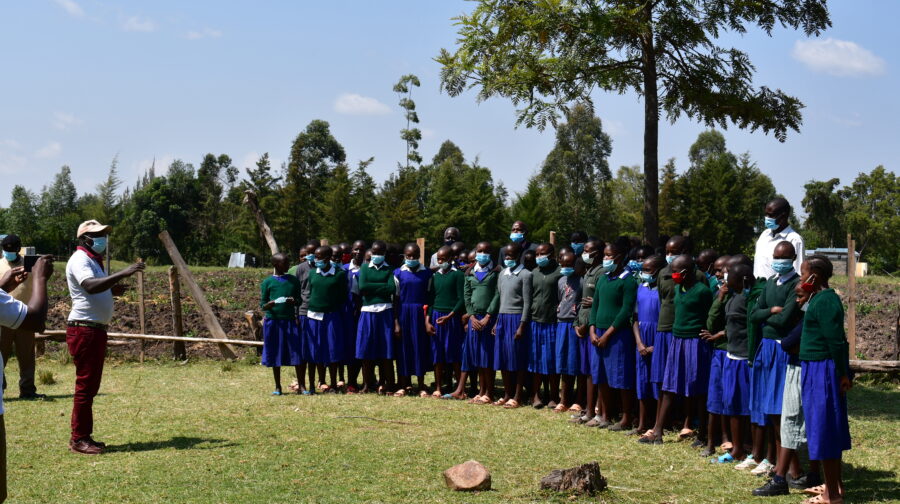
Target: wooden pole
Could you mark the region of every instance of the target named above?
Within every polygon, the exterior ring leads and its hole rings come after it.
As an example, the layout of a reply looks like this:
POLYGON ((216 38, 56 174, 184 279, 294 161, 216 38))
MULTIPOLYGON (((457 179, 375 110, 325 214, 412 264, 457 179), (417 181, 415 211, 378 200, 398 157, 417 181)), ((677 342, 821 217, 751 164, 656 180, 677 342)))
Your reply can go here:
MULTIPOLYGON (((195 281, 188 267, 170 236, 168 232, 164 230, 159 235, 160 240, 162 241, 179 274, 187 284, 190 293, 199 308, 205 324, 213 338, 224 340, 228 339, 206 298, 205 293, 195 281)), ((226 343, 221 343, 219 346, 220 351, 225 358, 231 359, 236 358, 235 350, 226 343)))
POLYGON ((244 203, 249 207, 255 218, 260 229, 260 232, 267 243, 273 255, 279 252, 279 250, 273 234, 267 223, 264 215, 259 207, 256 195, 252 190, 245 190, 244 203))
MULTIPOLYGON (((180 289, 180 284, 177 270, 174 266, 170 266, 168 270, 171 303, 173 312, 173 323, 175 336, 183 336, 183 322, 180 289)), ((181 361, 186 359, 186 349, 183 341, 176 341, 174 344, 174 358, 181 361)))
POLYGON ((425 261, 425 247, 426 241, 424 237, 422 238, 416 238, 416 242, 420 250, 419 260, 422 265, 429 266, 425 261))
POLYGON ((549 237, 549 241, 552 245, 556 246, 556 232, 554 231, 550 231, 549 237))
MULTIPOLYGON (((137 271, 136 276, 138 304, 140 334, 146 334, 146 329, 144 285, 144 275, 142 271, 137 271)), ((143 364, 145 353, 145 342, 141 341, 140 345, 139 362, 143 364)), ((143 262, 142 258, 138 258, 135 262, 143 262)))
MULTIPOLYGON (((259 317, 256 312, 251 310, 244 313, 244 317, 248 325, 251 337, 256 341, 262 341, 262 329, 259 317)), ((256 347, 257 355, 261 355, 261 347, 256 347)))
POLYGON ((848 303, 847 324, 848 328, 847 333, 849 345, 849 355, 851 359, 856 359, 856 303, 857 299, 856 284, 856 270, 855 241, 848 233, 848 256, 847 260, 848 270, 848 303))

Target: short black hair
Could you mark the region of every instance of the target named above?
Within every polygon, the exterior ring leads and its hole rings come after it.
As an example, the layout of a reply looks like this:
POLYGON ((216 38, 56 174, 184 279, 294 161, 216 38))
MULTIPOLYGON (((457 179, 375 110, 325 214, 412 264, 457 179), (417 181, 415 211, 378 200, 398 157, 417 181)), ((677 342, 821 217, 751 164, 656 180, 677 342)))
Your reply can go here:
POLYGON ((827 256, 820 254, 809 255, 806 261, 809 265, 809 267, 813 272, 822 277, 826 281, 832 277, 833 273, 833 265, 827 256))

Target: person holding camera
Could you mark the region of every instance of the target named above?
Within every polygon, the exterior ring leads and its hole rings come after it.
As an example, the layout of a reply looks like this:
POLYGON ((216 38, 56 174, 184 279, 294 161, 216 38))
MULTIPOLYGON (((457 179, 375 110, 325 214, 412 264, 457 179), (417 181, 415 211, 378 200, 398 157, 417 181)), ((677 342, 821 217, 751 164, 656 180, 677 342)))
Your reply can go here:
POLYGON ((67 263, 66 276, 72 304, 67 324, 66 341, 76 369, 76 377, 71 426, 70 450, 79 454, 97 455, 103 452, 105 444, 93 440, 93 399, 99 391, 107 345, 107 328, 113 314, 113 296, 123 295, 127 287, 118 282, 144 269, 143 262, 135 263, 116 273, 108 275, 103 266, 103 255, 107 248, 108 235, 111 227, 89 219, 80 225, 77 232, 78 247, 67 263))

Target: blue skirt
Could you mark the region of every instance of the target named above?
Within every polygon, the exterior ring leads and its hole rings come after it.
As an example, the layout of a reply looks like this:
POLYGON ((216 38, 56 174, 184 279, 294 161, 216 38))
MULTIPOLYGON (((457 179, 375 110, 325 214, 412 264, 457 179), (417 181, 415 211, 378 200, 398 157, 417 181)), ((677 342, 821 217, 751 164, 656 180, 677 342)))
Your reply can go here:
POLYGON ((449 314, 433 310, 432 313, 432 323, 435 330, 435 334, 431 339, 431 352, 433 364, 446 364, 457 363, 461 362, 463 342, 463 332, 460 318, 458 315, 450 318, 441 326, 436 323, 437 319, 449 314))
POLYGON ((607 383, 606 372, 601 350, 598 346, 593 345, 590 341, 590 335, 589 334, 584 338, 588 340, 589 347, 590 367, 590 377, 593 385, 603 385, 607 383))
POLYGON ((783 351, 779 341, 772 339, 762 338, 751 369, 751 387, 750 410, 751 422, 758 425, 769 425, 768 415, 781 415, 785 376, 789 355, 783 351))
POLYGON ((650 381, 654 383, 662 384, 664 380, 667 357, 672 344, 673 338, 672 332, 658 332, 656 334, 654 349, 651 358, 650 381))
POLYGON ((496 318, 492 316, 488 324, 480 331, 475 331, 472 325, 473 319, 481 320, 484 316, 472 315, 469 320, 466 337, 463 350, 463 371, 473 371, 477 369, 492 369, 493 365, 495 336, 491 333, 496 322, 496 318))
POLYGON ((397 361, 398 376, 422 376, 432 369, 432 359, 431 336, 426 333, 423 305, 405 303, 400 306, 399 320, 401 328, 401 336, 396 357, 397 361))
POLYGON ((296 366, 304 362, 299 326, 295 319, 274 319, 266 318, 263 323, 263 346, 261 360, 262 365, 269 367, 296 366))
POLYGON ((531 341, 529 358, 528 363, 528 372, 547 375, 556 373, 555 359, 556 345, 556 323, 543 323, 531 321, 531 341))
POLYGON ((344 310, 342 314, 344 331, 344 341, 343 345, 344 353, 343 363, 350 364, 356 361, 356 342, 358 327, 358 320, 354 314, 354 308, 349 301, 345 306, 344 310))
POLYGON ((586 334, 582 337, 578 338, 579 352, 579 369, 578 374, 581 376, 591 376, 592 371, 591 364, 591 355, 593 352, 593 347, 590 342, 589 334, 586 334))
POLYGON ((659 395, 659 384, 651 381, 651 376, 652 362, 656 349, 655 343, 657 338, 656 326, 656 322, 639 322, 639 328, 641 340, 646 347, 654 347, 652 353, 644 358, 635 348, 636 368, 636 392, 638 400, 649 399, 658 399, 659 395))
POLYGON ((840 382, 832 359, 817 361, 801 361, 802 404, 805 421, 808 447, 810 460, 824 460, 841 459, 843 451, 851 449, 851 440, 849 428, 846 397, 840 390, 840 382))
POLYGON ((376 360, 393 359, 395 355, 393 331, 393 309, 388 309, 380 312, 361 312, 358 326, 356 348, 356 358, 366 360, 376 360))
POLYGON ((307 352, 307 347, 308 333, 306 323, 307 316, 303 315, 298 315, 297 321, 299 333, 301 344, 301 360, 304 364, 309 361, 309 356, 307 352))
POLYGON ((723 387, 723 371, 725 360, 729 360, 727 356, 727 351, 714 348, 712 353, 709 371, 709 381, 707 395, 707 411, 710 413, 720 415, 724 414, 723 387))
POLYGON ((556 325, 556 352, 555 367, 558 373, 572 376, 582 374, 582 338, 578 337, 572 322, 567 322, 559 321, 556 325))
MULTIPOLYGON (((623 390, 634 390, 635 384, 636 365, 635 361, 636 345, 631 327, 615 329, 604 348, 600 348, 606 374, 607 383, 611 388, 623 390)), ((601 334, 608 328, 598 329, 596 333, 601 334)))
POLYGON ((708 386, 711 346, 698 338, 673 338, 669 352, 662 389, 664 391, 687 397, 701 396, 707 393, 708 386))
POLYGON ((317 320, 307 316, 305 320, 306 332, 308 336, 306 342, 306 347, 308 362, 321 365, 327 365, 342 361, 346 355, 344 348, 345 336, 343 324, 343 313, 339 312, 323 313, 323 320, 317 320))
POLYGON ((750 398, 750 368, 747 360, 740 360, 728 358, 726 354, 723 366, 722 373, 722 414, 729 416, 749 416, 750 412, 749 404, 750 398))
POLYGON ((530 341, 529 327, 526 323, 523 334, 519 339, 515 339, 515 334, 521 322, 522 314, 498 314, 495 333, 496 339, 494 354, 493 369, 514 372, 528 370, 530 341))

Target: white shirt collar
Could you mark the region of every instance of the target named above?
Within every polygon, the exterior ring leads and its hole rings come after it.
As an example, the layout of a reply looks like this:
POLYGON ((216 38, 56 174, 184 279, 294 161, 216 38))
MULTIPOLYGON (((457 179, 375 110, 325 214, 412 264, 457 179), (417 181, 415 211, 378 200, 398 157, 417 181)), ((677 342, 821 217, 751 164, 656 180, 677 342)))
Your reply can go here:
POLYGON ((359 265, 357 265, 351 261, 351 262, 347 264, 347 267, 348 271, 353 272, 357 271, 362 267, 359 265))
MULTIPOLYGON (((627 277, 631 274, 631 271, 627 268, 625 268, 623 272, 615 278, 622 279, 623 279, 627 277)), ((606 275, 610 277, 610 272, 607 272, 606 275)))
POLYGON ((493 263, 494 262, 490 261, 485 265, 483 267, 480 263, 476 262, 474 267, 474 271, 479 272, 485 271, 489 271, 493 269, 493 263))
POLYGON ((319 274, 323 276, 330 276, 335 274, 336 267, 333 264, 332 266, 327 272, 323 272, 321 268, 317 268, 316 271, 319 274))
POLYGON ((781 231, 777 232, 770 230, 771 235, 770 235, 772 239, 778 238, 783 239, 790 235, 794 231, 789 224, 783 229, 781 231))
POLYGON ((367 263, 369 268, 379 270, 386 266, 386 265, 384 262, 380 265, 376 265, 370 261, 370 262, 367 263))
POLYGON ((791 271, 783 275, 778 276, 776 281, 777 285, 781 285, 791 280, 797 273, 795 269, 792 269, 791 271))
POLYGON ((414 271, 405 264, 400 267, 401 272, 402 271, 406 271, 415 273, 420 271, 424 268, 423 264, 420 263, 417 268, 414 271))
POLYGON ((514 269, 508 267, 504 269, 504 275, 509 276, 516 275, 516 276, 524 269, 524 265, 522 264, 518 264, 514 269))

